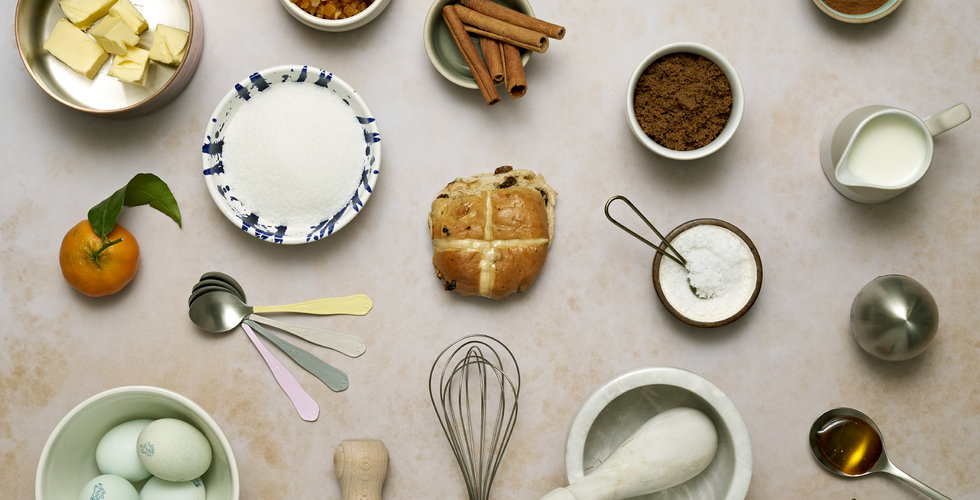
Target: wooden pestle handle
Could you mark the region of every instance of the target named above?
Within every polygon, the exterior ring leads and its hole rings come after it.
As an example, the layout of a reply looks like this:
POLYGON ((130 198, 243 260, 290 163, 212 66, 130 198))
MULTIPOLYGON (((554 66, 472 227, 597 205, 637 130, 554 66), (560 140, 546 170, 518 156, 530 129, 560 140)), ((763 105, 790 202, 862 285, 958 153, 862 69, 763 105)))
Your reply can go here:
POLYGON ((383 442, 376 439, 358 439, 356 440, 345 440, 340 443, 335 451, 334 460, 335 472, 340 483, 342 500, 381 500, 382 485, 386 477, 388 464, 388 452, 383 442))

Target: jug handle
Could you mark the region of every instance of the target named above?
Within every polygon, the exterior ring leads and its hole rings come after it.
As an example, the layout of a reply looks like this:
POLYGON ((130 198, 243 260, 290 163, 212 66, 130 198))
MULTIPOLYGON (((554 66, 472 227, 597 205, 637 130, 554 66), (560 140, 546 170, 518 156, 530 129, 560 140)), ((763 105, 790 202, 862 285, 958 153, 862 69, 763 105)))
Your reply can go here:
POLYGON ((957 126, 971 118, 971 112, 965 103, 959 103, 947 109, 935 113, 924 119, 923 121, 931 135, 935 136, 947 131, 957 126))

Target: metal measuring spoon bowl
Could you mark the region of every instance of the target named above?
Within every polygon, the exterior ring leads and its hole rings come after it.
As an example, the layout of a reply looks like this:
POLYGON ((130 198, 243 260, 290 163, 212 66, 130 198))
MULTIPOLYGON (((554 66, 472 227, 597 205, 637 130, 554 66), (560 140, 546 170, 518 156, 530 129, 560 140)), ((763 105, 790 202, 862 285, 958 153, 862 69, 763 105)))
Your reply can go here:
POLYGON ((939 314, 937 304, 930 292, 921 284, 908 276, 893 274, 878 277, 867 284, 857 295, 852 304, 850 320, 853 336, 862 349, 878 358, 891 361, 907 360, 921 354, 934 338, 938 329, 939 314))
POLYGON ((251 311, 235 294, 221 287, 204 287, 193 292, 190 300, 189 315, 192 322, 200 328, 208 332, 215 333, 227 332, 237 327, 251 311))
POLYGON ((238 296, 237 291, 236 290, 221 282, 215 282, 200 282, 194 286, 188 300, 188 306, 189 306, 200 297, 207 293, 217 291, 224 291, 232 294, 238 296))
POLYGON ((220 281, 232 288, 235 292, 242 300, 243 302, 247 302, 246 294, 239 282, 229 275, 216 271, 211 271, 203 274, 200 278, 199 282, 203 282, 206 280, 220 281))
POLYGON ((872 419, 860 411, 850 408, 837 408, 826 412, 815 420, 809 432, 809 441, 813 455, 817 462, 827 470, 837 475, 845 477, 859 477, 878 472, 883 472, 899 478, 929 498, 935 500, 950 500, 949 498, 899 469, 887 458, 880 430, 872 419))

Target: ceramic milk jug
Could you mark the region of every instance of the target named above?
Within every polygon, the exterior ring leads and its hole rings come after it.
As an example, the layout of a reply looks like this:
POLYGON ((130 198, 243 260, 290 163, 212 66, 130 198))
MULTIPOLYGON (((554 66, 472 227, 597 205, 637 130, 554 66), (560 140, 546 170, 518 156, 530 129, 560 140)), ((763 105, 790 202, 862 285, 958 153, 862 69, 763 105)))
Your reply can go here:
POLYGON ((971 117, 970 109, 961 103, 922 119, 903 109, 881 105, 860 106, 846 111, 831 124, 821 143, 820 158, 824 172, 835 189, 849 199, 863 203, 878 203, 894 198, 918 182, 929 168, 933 154, 933 137, 959 125, 971 117))

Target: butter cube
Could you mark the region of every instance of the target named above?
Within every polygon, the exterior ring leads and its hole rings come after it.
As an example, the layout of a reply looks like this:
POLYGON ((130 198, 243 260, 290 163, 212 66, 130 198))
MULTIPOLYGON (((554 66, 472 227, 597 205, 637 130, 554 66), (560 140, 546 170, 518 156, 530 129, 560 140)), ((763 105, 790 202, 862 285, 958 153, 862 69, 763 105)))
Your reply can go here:
POLYGON ((140 34, 148 28, 148 24, 143 16, 129 0, 117 0, 109 10, 109 14, 121 18, 131 29, 135 34, 140 34))
POLYGON ((129 47, 137 46, 140 40, 139 36, 132 31, 127 23, 122 19, 110 14, 97 22, 90 28, 89 33, 103 49, 107 52, 118 55, 122 55, 126 53, 129 47))
POLYGON ((150 50, 150 58, 155 61, 161 63, 175 66, 179 64, 184 57, 188 36, 188 32, 183 30, 165 25, 158 24, 154 32, 152 44, 150 50))
POLYGON ((60 0, 60 5, 63 12, 68 19, 80 29, 85 30, 96 20, 106 15, 116 0, 60 0))
POLYGON ((43 48, 75 71, 92 80, 108 57, 108 55, 99 44, 66 19, 61 17, 50 34, 43 44, 43 48))
POLYGON ((113 61, 108 71, 109 75, 118 79, 124 82, 140 86, 144 86, 146 81, 149 64, 149 51, 138 47, 130 47, 125 54, 114 56, 113 61))

